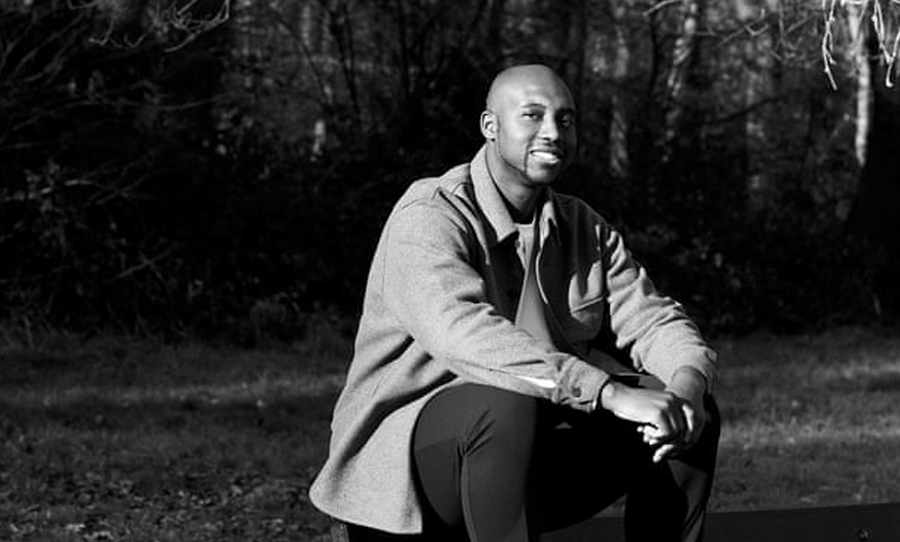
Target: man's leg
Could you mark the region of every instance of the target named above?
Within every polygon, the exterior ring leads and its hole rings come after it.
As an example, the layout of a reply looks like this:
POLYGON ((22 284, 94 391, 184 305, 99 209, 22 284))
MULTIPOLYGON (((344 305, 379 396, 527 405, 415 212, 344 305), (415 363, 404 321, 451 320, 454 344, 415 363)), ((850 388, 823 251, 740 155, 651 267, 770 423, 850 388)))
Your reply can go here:
POLYGON ((486 386, 463 385, 441 392, 428 403, 419 417, 414 434, 413 453, 420 490, 430 510, 426 511, 426 534, 463 537, 467 534, 472 542, 501 540, 524 541, 537 538, 537 533, 562 527, 589 518, 624 494, 629 478, 618 466, 631 458, 641 442, 634 426, 607 414, 597 417, 604 422, 578 424, 575 419, 587 421, 595 418, 549 402, 486 386), (579 427, 569 426, 567 420, 579 427))
POLYGON ((526 540, 537 532, 556 529, 587 519, 628 492, 627 528, 630 540, 678 540, 683 532, 692 541, 700 534, 712 479, 718 433, 718 417, 714 414, 697 448, 680 459, 653 465, 650 450, 642 441, 635 425, 618 419, 603 411, 588 415, 542 401, 487 386, 465 385, 439 393, 422 411, 414 438, 414 456, 421 490, 433 510, 425 530, 434 533, 468 532, 472 542, 491 540, 526 540))
POLYGON ((419 417, 414 434, 413 453, 420 488, 431 510, 426 511, 426 535, 468 535, 471 542, 506 541, 526 542, 529 538, 526 514, 527 486, 536 426, 537 399, 487 386, 466 384, 443 391, 430 400, 419 417))
POLYGON ((557 406, 548 407, 554 414, 543 419, 565 420, 564 427, 556 427, 550 432, 538 431, 533 473, 536 482, 532 515, 544 531, 558 529, 585 520, 611 504, 621 496, 626 495, 626 537, 630 542, 701 541, 706 509, 712 485, 720 427, 719 415, 714 401, 709 397, 707 404, 709 419, 699 442, 692 449, 678 457, 656 464, 652 462, 652 449, 644 443, 634 424, 616 418, 608 412, 601 411, 588 415, 557 406))
POLYGON ((547 404, 541 411, 541 420, 534 460, 531 505, 533 520, 541 532, 563 528, 588 519, 614 503, 627 492, 634 475, 634 458, 646 448, 632 423, 619 419, 604 410, 588 414, 557 405, 547 404))
POLYGON ((714 400, 708 396, 706 404, 709 419, 698 443, 684 454, 654 465, 646 455, 646 468, 638 469, 633 483, 629 489, 626 503, 625 524, 626 538, 630 541, 679 541, 696 542, 702 540, 707 505, 712 487, 720 432, 720 416, 714 400))

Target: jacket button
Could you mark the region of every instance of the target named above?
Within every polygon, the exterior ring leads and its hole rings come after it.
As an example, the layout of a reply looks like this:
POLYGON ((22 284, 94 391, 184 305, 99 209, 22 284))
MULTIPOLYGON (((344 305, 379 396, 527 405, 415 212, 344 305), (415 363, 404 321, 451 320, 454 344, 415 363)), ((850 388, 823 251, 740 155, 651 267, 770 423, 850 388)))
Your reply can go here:
POLYGON ((576 386, 577 387, 572 388, 571 394, 572 393, 573 398, 578 398, 580 397, 582 392, 581 388, 576 386))

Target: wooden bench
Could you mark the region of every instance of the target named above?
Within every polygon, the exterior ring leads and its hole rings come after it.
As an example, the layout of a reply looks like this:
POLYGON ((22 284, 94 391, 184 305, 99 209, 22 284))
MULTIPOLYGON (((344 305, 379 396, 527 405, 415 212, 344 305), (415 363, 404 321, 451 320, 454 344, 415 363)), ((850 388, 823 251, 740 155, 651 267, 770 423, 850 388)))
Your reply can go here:
MULTIPOLYGON (((712 513, 708 515, 705 542, 900 542, 900 503, 875 504, 745 511, 712 513)), ((565 529, 544 534, 542 542, 624 542, 623 520, 621 516, 598 516, 582 523, 565 529)))

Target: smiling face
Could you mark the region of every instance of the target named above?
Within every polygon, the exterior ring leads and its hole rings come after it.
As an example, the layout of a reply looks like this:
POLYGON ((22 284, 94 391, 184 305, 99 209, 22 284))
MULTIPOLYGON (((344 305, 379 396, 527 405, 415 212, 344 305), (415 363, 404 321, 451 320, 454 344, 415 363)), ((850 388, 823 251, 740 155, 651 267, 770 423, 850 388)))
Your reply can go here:
POLYGON ((488 98, 486 111, 482 114, 481 129, 488 143, 488 159, 492 174, 500 189, 515 206, 517 196, 523 196, 555 181, 571 162, 577 146, 574 103, 567 87, 553 71, 543 66, 533 65, 512 68, 501 73, 492 85, 488 98))

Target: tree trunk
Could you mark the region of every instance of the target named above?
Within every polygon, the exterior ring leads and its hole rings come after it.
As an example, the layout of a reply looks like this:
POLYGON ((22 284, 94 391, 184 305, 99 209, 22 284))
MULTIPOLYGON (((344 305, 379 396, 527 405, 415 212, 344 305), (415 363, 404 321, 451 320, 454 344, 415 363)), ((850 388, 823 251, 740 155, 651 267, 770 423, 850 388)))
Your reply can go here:
POLYGON ((896 211, 900 203, 900 178, 898 174, 897 157, 900 153, 900 87, 886 85, 887 68, 878 54, 879 46, 873 29, 867 21, 864 30, 870 34, 863 41, 867 54, 860 59, 867 66, 859 71, 867 76, 858 89, 857 126, 857 156, 862 162, 859 186, 848 223, 850 230, 868 240, 869 244, 866 248, 866 261, 861 262, 860 267, 871 279, 873 312, 878 316, 889 315, 900 316, 900 290, 895 279, 900 271, 900 214, 896 211))
POLYGON ((585 54, 587 39, 587 27, 590 15, 587 0, 570 0, 571 4, 568 19, 565 48, 566 57, 573 60, 566 64, 564 75, 571 87, 576 104, 582 104, 584 93, 585 54))
POLYGON ((504 34, 505 8, 505 0, 489 0, 485 37, 485 48, 487 53, 493 60, 499 64, 499 60, 504 58, 506 49, 504 34))
POLYGON ((859 188, 853 210, 851 226, 857 230, 870 236, 893 250, 900 250, 897 241, 900 237, 900 214, 896 211, 900 202, 900 177, 897 159, 900 154, 900 86, 888 87, 883 84, 883 67, 877 57, 870 57, 870 78, 868 83, 872 96, 872 105, 865 119, 858 121, 857 126, 868 125, 868 133, 862 148, 864 162, 862 167, 859 188))
POLYGON ((612 74, 611 113, 608 139, 609 157, 609 167, 611 175, 618 180, 627 179, 630 172, 630 159, 628 142, 627 87, 628 69, 630 56, 625 29, 626 3, 614 0, 610 3, 614 28, 612 55, 612 74))
POLYGON ((868 58, 871 47, 870 41, 872 32, 870 25, 864 24, 866 7, 850 3, 848 7, 848 23, 852 41, 854 45, 854 53, 857 69, 856 109, 855 122, 856 127, 855 140, 855 155, 860 168, 864 168, 867 156, 867 141, 869 135, 873 104, 872 81, 872 67, 868 58))
POLYGON ((754 210, 765 206, 770 185, 771 170, 767 155, 770 150, 769 120, 766 113, 767 108, 759 107, 759 103, 774 93, 775 82, 778 78, 777 55, 773 54, 775 43, 779 36, 774 34, 777 30, 771 32, 763 32, 752 39, 747 40, 745 59, 747 66, 744 90, 744 106, 747 111, 744 124, 744 161, 742 171, 746 180, 745 187, 749 206, 754 210))
POLYGON ((670 162, 680 133, 687 106, 691 93, 689 86, 691 68, 696 56, 698 38, 697 33, 704 14, 704 0, 682 0, 682 11, 681 28, 675 43, 670 70, 666 80, 663 102, 666 106, 665 121, 663 131, 662 161, 665 165, 670 162))

